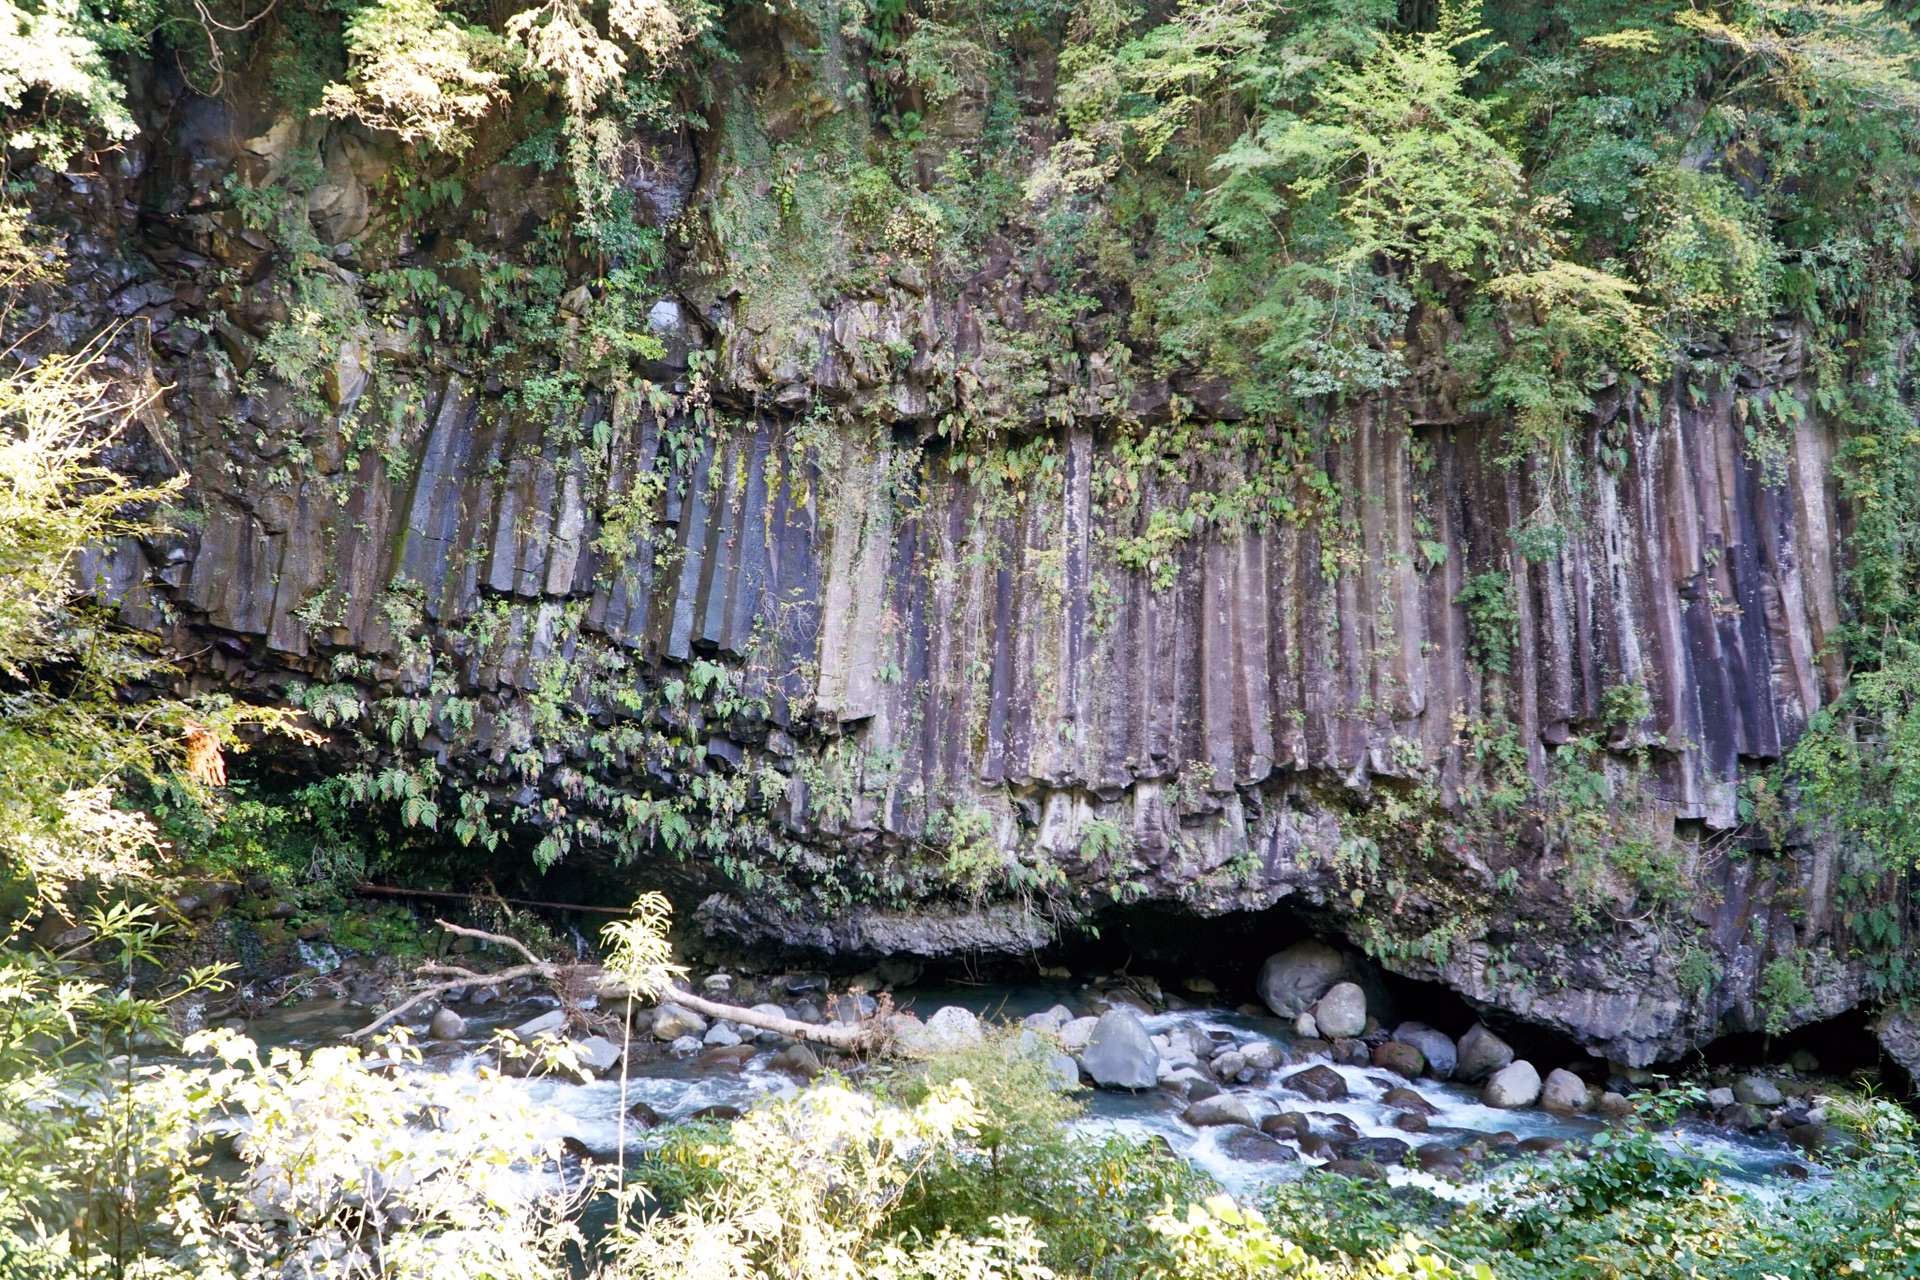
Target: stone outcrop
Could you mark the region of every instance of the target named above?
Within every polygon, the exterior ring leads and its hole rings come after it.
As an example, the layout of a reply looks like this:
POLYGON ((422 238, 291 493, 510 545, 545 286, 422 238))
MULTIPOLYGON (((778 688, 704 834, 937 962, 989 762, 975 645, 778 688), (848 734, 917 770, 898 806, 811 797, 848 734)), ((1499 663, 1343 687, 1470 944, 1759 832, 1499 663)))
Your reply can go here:
MULTIPOLYGON (((1832 960, 1834 853, 1800 831, 1748 831, 1737 811, 1743 765, 1777 761, 1840 688, 1841 540, 1849 518, 1831 477, 1835 432, 1814 413, 1793 426, 1772 470, 1746 448, 1735 391, 1613 388, 1597 406, 1559 537, 1521 556, 1511 546, 1549 495, 1537 473, 1495 462, 1500 428, 1420 384, 1351 405, 1308 463, 1332 484, 1325 519, 1201 529, 1164 549, 1164 568, 1130 568, 1120 551, 1158 509, 1244 477, 1244 459, 1127 476, 1119 501, 1113 444, 1141 423, 1237 418, 1230 396, 1194 372, 1122 379, 1106 347, 1055 351, 1024 391, 1007 374, 1008 345, 1042 279, 997 239, 973 262, 909 263, 784 308, 739 284, 745 244, 671 265, 647 322, 660 344, 650 391, 593 384, 575 416, 536 415, 419 331, 367 320, 336 336, 311 388, 263 374, 261 347, 290 314, 272 243, 219 194, 229 176, 257 183, 301 145, 320 166, 305 203, 314 232, 341 250, 307 269, 343 301, 370 296, 362 261, 388 152, 353 129, 254 117, 159 78, 134 103, 147 129, 97 173, 39 177, 35 219, 59 231, 70 275, 15 318, 71 347, 115 317, 133 323, 111 359, 129 382, 167 388, 116 460, 149 473, 191 476, 195 517, 172 534, 108 547, 86 570, 123 617, 190 655, 185 685, 277 700, 324 685, 342 725, 418 701, 407 749, 537 831, 560 809, 598 815, 569 831, 573 858, 592 859, 608 813, 688 792, 697 778, 749 779, 773 797, 753 848, 781 868, 847 861, 869 882, 957 832, 996 853, 1001 898, 902 873, 921 901, 794 903, 648 844, 618 874, 684 891, 711 936, 839 955, 1026 953, 1125 893, 1209 915, 1294 904, 1329 935, 1395 933, 1391 965, 1634 1066, 1678 1055, 1724 1031, 1761 1027, 1762 968, 1788 950, 1811 956, 1811 998, 1789 1021, 1831 1016, 1867 998, 1860 971, 1832 960), (1570 902, 1567 851, 1529 818, 1496 828, 1470 800, 1495 747, 1529 787, 1550 786, 1554 751, 1582 735, 1600 737, 1626 833, 1683 870, 1691 916, 1650 919, 1624 873, 1600 874, 1596 902, 1570 902), (1000 415, 1048 461, 1011 481, 954 464, 935 428, 958 411, 1000 415), (1366 869, 1369 806, 1411 796, 1451 833, 1366 869), (1510 672, 1485 668, 1462 590, 1492 574, 1513 604, 1510 672), (738 704, 702 719, 657 700, 701 663, 727 671, 738 704), (699 744, 691 763, 618 745, 627 723, 667 724, 699 744), (1720 975, 1704 992, 1682 983, 1679 928, 1697 933, 1720 975), (541 737, 555 701, 605 740, 541 737), (1638 690, 1647 714, 1623 723, 1609 695, 1638 690), (613 508, 638 493, 642 518, 621 524, 613 508)), ((633 192, 652 225, 700 211, 716 171, 809 120, 796 76, 768 98, 718 107, 709 132, 635 139, 653 156, 633 192)), ((499 164, 480 177, 456 229, 479 249, 512 256, 564 201, 548 177, 499 164)), ((1777 333, 1730 357, 1745 384, 1796 385, 1805 377, 1796 336, 1777 333)), ((1268 1000, 1303 1014, 1337 975, 1309 995, 1268 1000)))

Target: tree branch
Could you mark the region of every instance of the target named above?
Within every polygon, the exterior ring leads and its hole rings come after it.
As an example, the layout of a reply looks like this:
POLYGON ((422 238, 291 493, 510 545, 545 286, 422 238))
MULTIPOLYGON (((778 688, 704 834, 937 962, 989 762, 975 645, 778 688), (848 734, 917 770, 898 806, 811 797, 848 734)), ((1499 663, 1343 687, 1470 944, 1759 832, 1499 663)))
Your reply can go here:
MULTIPOLYGON (((461 926, 437 919, 436 924, 453 934, 512 948, 527 958, 529 963, 491 974, 477 972, 460 966, 431 962, 416 967, 416 975, 451 975, 434 983, 345 1038, 358 1039, 371 1035, 423 1002, 458 987, 478 983, 500 983, 523 977, 537 977, 555 987, 566 988, 569 976, 604 978, 606 972, 597 965, 559 964, 539 959, 527 946, 511 936, 461 926)), ((670 988, 658 1002, 675 1004, 702 1015, 849 1052, 872 1052, 883 1048, 889 1039, 885 1008, 855 1024, 811 1024, 741 1006, 714 1001, 679 988, 670 988)))
POLYGON ((449 990, 477 982, 502 982, 525 976, 549 976, 552 966, 537 962, 532 965, 520 966, 493 974, 482 974, 451 966, 423 965, 416 972, 452 972, 458 976, 431 985, 380 1016, 367 1025, 345 1035, 350 1040, 363 1038, 383 1028, 420 1003, 449 990))
POLYGON ((549 969, 557 967, 542 960, 517 939, 507 935, 499 934, 452 924, 442 919, 436 918, 435 922, 440 928, 458 936, 472 938, 512 948, 522 954, 532 964, 549 969))
POLYGON ((811 1024, 734 1005, 716 1002, 676 988, 668 992, 660 1003, 673 1003, 709 1017, 725 1020, 847 1051, 866 1051, 878 1049, 886 1039, 883 1019, 876 1016, 855 1024, 811 1024))

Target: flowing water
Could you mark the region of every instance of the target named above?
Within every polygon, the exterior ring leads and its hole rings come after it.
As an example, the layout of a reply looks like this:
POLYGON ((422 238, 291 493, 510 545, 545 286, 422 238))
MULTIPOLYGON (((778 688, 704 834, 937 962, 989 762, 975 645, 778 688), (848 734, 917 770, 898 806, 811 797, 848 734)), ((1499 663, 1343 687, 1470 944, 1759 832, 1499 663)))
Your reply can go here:
MULTIPOLYGON (((1279 1020, 1219 1009, 1193 1009, 1143 1017, 1150 1033, 1197 1031, 1215 1041, 1273 1042, 1294 1062, 1250 1086, 1234 1086, 1266 1113, 1299 1112, 1308 1115, 1317 1134, 1337 1133, 1347 1125, 1363 1139, 1394 1139, 1414 1148, 1432 1141, 1456 1146, 1479 1140, 1511 1153, 1514 1142, 1539 1138, 1578 1143, 1605 1127, 1598 1120, 1555 1115, 1539 1109, 1501 1110, 1483 1105, 1476 1088, 1424 1079, 1410 1083, 1434 1109, 1427 1133, 1406 1133, 1391 1123, 1398 1110, 1382 1101, 1387 1089, 1410 1084, 1380 1069, 1327 1064, 1345 1081, 1349 1096, 1332 1102, 1315 1102, 1288 1088, 1284 1079, 1312 1063, 1301 1056, 1291 1033, 1279 1020)), ((1281 1178, 1297 1177, 1322 1161, 1304 1158, 1279 1162, 1244 1159, 1228 1149, 1240 1127, 1194 1128, 1181 1119, 1186 1103, 1168 1091, 1157 1089, 1138 1092, 1085 1091, 1085 1115, 1076 1123, 1087 1132, 1160 1138, 1236 1193, 1247 1193, 1281 1178)), ((768 1066, 776 1048, 768 1046, 737 1069, 664 1058, 643 1063, 626 1083, 626 1104, 645 1103, 666 1121, 683 1120, 710 1106, 748 1107, 758 1100, 795 1093, 796 1082, 768 1066)), ((610 1156, 621 1140, 622 1090, 617 1077, 585 1084, 551 1076, 514 1082, 542 1118, 546 1136, 567 1139, 597 1156, 610 1156)), ((1683 1127, 1675 1140, 1725 1166, 1725 1176, 1773 1194, 1789 1186, 1775 1174, 1784 1163, 1808 1160, 1775 1134, 1739 1135, 1702 1123, 1683 1127)), ((925 1016, 946 1004, 959 1004, 987 1018, 1013 1019, 1060 1004, 1081 1012, 1084 989, 1063 984, 903 991, 900 1005, 925 1016)), ((468 1017, 469 1035, 461 1044, 427 1045, 424 1070, 446 1073, 450 1100, 486 1058, 480 1050, 495 1027, 511 1027, 554 1005, 549 997, 461 1010, 468 1017)), ((310 1048, 336 1041, 368 1015, 343 1001, 321 1000, 276 1011, 252 1023, 247 1032, 261 1043, 310 1048)), ((1382 1158, 1390 1182, 1422 1186, 1449 1199, 1471 1196, 1485 1185, 1484 1177, 1457 1182, 1382 1158)), ((628 1149, 649 1141, 641 1126, 627 1126, 628 1149)))

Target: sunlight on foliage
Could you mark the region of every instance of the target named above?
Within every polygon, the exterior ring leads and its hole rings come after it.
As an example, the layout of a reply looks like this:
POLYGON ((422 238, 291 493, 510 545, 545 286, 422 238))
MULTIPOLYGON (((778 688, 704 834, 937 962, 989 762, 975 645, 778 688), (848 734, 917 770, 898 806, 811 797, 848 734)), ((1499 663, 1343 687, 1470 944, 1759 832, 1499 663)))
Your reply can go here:
POLYGON ((508 61, 504 43, 484 30, 462 26, 445 16, 431 0, 380 0, 356 12, 346 24, 345 39, 350 61, 350 82, 326 88, 322 110, 336 117, 356 117, 375 128, 390 130, 406 141, 457 154, 469 144, 468 129, 505 95, 501 68, 508 61))

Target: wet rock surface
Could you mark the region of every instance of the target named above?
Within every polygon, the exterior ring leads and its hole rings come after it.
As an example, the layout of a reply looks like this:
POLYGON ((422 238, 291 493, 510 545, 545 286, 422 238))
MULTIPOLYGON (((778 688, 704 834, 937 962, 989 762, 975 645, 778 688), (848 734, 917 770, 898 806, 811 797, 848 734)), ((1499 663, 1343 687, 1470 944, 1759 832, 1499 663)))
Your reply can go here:
POLYGON ((1109 1009, 1098 1019, 1080 1059, 1087 1074, 1102 1088, 1147 1089, 1154 1086, 1158 1077, 1159 1055, 1138 1015, 1128 1008, 1109 1009))
POLYGON ((1508 1109, 1530 1106, 1539 1099, 1542 1087, 1541 1077, 1531 1063, 1518 1059, 1492 1074, 1484 1087, 1483 1098, 1489 1106, 1508 1109))

